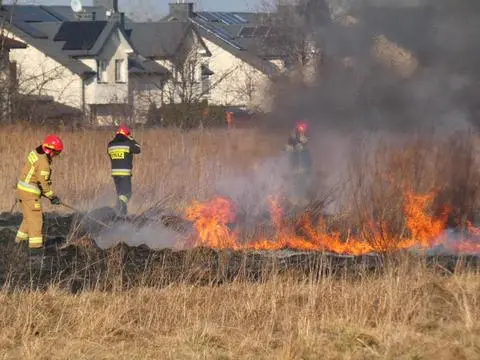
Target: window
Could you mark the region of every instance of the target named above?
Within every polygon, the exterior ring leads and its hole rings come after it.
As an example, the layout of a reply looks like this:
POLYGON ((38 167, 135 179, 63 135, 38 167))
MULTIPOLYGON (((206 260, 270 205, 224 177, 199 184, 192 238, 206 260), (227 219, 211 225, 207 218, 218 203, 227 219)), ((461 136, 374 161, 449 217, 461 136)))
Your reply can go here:
POLYGON ((122 59, 118 59, 116 60, 115 61, 115 80, 117 83, 121 83, 125 82, 124 71, 124 60, 122 59))
POLYGON ((177 83, 178 81, 178 74, 179 76, 177 66, 174 64, 172 64, 172 69, 173 79, 174 83, 177 83))
POLYGON ((203 63, 205 64, 201 64, 200 68, 201 70, 201 89, 202 95, 206 96, 210 95, 211 89, 211 76, 214 74, 212 70, 210 70, 207 63, 203 63))
POLYGON ((201 78, 201 91, 203 96, 209 95, 210 93, 211 88, 210 75, 202 75, 201 78))
POLYGON ((188 71, 190 76, 189 77, 191 82, 195 82, 197 80, 196 75, 196 64, 194 60, 190 60, 188 64, 188 71))
POLYGON ((11 61, 9 65, 10 75, 10 85, 12 89, 17 89, 18 87, 18 77, 17 75, 18 71, 17 62, 15 61, 11 61))
POLYGON ((108 82, 107 73, 107 61, 103 60, 97 60, 97 82, 100 83, 104 83, 108 82))

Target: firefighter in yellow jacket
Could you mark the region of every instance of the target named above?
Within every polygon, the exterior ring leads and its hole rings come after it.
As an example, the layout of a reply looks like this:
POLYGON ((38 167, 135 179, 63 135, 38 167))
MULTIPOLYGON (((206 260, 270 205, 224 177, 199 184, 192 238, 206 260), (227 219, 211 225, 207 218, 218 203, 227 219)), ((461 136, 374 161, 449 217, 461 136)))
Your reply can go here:
POLYGON ((48 198, 54 206, 62 204, 59 199, 55 194, 51 187, 51 172, 50 165, 54 157, 60 154, 63 149, 63 144, 60 138, 54 135, 49 135, 44 139, 43 144, 39 146, 28 154, 26 162, 21 172, 19 180, 17 184, 17 196, 23 215, 23 220, 17 233, 15 241, 19 243, 27 240, 30 249, 41 249, 43 246, 43 241, 42 230, 43 222, 41 200, 41 196, 48 198))

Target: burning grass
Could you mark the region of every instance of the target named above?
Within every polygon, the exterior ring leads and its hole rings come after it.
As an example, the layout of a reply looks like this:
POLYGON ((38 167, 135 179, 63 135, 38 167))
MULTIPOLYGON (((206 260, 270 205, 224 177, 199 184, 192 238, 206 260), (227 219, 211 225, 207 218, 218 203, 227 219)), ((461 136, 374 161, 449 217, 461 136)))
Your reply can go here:
POLYGON ((408 192, 404 196, 403 215, 405 227, 401 234, 397 234, 392 231, 393 226, 386 222, 377 222, 371 218, 367 227, 357 231, 357 235, 350 235, 354 232, 350 229, 343 233, 329 229, 323 216, 315 216, 308 212, 303 212, 295 219, 286 219, 279 202, 270 199, 271 211, 271 222, 275 232, 267 238, 261 235, 250 239, 239 238, 237 231, 231 229, 235 219, 233 204, 225 198, 217 198, 202 204, 195 202, 186 210, 186 219, 194 222, 195 231, 187 245, 194 246, 204 246, 217 249, 272 250, 290 249, 305 251, 326 251, 339 254, 360 255, 372 253, 383 253, 409 249, 420 251, 427 251, 441 246, 444 252, 455 254, 462 253, 478 253, 480 249, 480 240, 477 229, 471 226, 455 241, 451 241, 446 234, 449 209, 444 209, 439 215, 432 214, 432 204, 436 196, 433 192, 422 195, 408 192))
MULTIPOLYGON (((171 130, 137 130, 136 137, 143 146, 143 153, 136 159, 131 212, 140 216, 150 213, 159 205, 194 225, 195 232, 177 242, 180 247, 205 246, 219 249, 276 250, 285 248, 359 255, 373 252, 380 253, 405 249, 427 250, 440 247, 449 252, 479 252, 477 215, 480 203, 476 184, 480 181, 476 151, 476 138, 469 132, 452 136, 426 136, 422 134, 403 138, 389 134, 390 140, 374 137, 356 143, 354 137, 338 145, 340 137, 328 143, 329 135, 311 138, 311 149, 314 160, 313 192, 309 198, 318 208, 292 206, 286 190, 290 180, 284 180, 290 171, 280 160, 284 156, 281 152, 284 138, 277 134, 250 130, 228 131, 223 130, 182 132, 171 130), (344 153, 343 165, 328 164, 325 149, 333 153, 344 153), (449 228, 463 230, 453 242, 446 232, 449 228), (345 180, 326 196, 340 178, 332 178, 334 168, 345 180), (333 200, 336 209, 326 214, 326 209, 333 200), (224 195, 218 196, 219 183, 223 186, 224 195)), ((54 181, 57 192, 67 203, 89 209, 111 203, 114 198, 105 146, 112 135, 110 131, 83 131, 74 133, 60 132, 66 143, 66 152, 54 163, 54 181)), ((9 180, 3 183, 5 195, 0 203, 4 210, 10 210, 14 194, 11 190, 26 152, 42 138, 34 130, 15 127, 0 133, 0 150, 7 159, 0 167, 9 180), (12 138, 20 140, 16 148, 9 146, 12 138)))
MULTIPOLYGON (((352 159, 348 184, 332 195, 338 207, 333 215, 301 209, 293 216, 289 216, 289 205, 282 192, 257 198, 258 202, 268 202, 270 206, 270 230, 267 235, 256 233, 244 236, 241 223, 235 220, 235 203, 226 198, 217 198, 200 204, 196 201, 186 212, 187 219, 194 221, 196 232, 192 244, 217 248, 267 250, 290 249, 314 251, 326 251, 342 254, 360 255, 370 253, 382 253, 408 249, 423 252, 432 250, 450 253, 479 253, 480 245, 478 230, 472 223, 478 224, 479 200, 477 186, 480 176, 475 139, 471 134, 465 133, 447 137, 414 137, 387 144, 381 141, 368 148, 360 148, 352 159), (450 229, 456 232, 452 236, 450 229)), ((327 203, 329 199, 322 199, 323 204, 327 203)))
MULTIPOLYGON (((351 142, 352 153, 343 167, 346 179, 330 179, 337 165, 327 161, 341 150, 341 139, 312 141, 319 198, 312 197, 312 206, 297 208, 285 199, 282 179, 261 161, 278 155, 285 137, 248 130, 181 133, 169 130, 146 130, 135 133, 145 150, 136 163, 132 209, 136 225, 149 222, 160 201, 174 213, 166 217, 165 227, 178 219, 193 224, 193 231, 186 230, 180 245, 189 249, 181 251, 118 247, 108 250, 90 249, 84 245, 72 246, 36 262, 28 259, 5 235, 8 229, 2 229, 1 274, 4 290, 0 294, 0 351, 4 358, 112 358, 193 358, 296 359, 300 358, 475 359, 479 357, 480 284, 477 258, 412 256, 401 252, 393 256, 389 252, 406 249, 478 254, 479 177, 475 136, 468 134, 437 138, 421 136, 363 145, 351 142), (249 176, 256 171, 275 180, 259 186, 249 176), (292 252, 283 258, 280 251, 257 252, 285 248, 316 251, 303 254, 292 252), (348 257, 323 254, 317 251, 357 255, 375 252, 385 256, 348 257), (232 194, 218 194, 217 183, 226 179, 232 194), (240 177, 245 192, 237 191, 240 177), (454 236, 447 232, 453 229, 459 232, 454 236), (338 183, 333 192, 323 195, 338 183)), ((75 133, 61 132, 68 150, 53 166, 57 192, 66 202, 88 209, 104 205, 114 196, 104 147, 112 133, 84 131, 75 133)), ((36 145, 43 136, 30 129, 13 128, 0 134, 0 152, 5 160, 0 167, 7 180, 3 183, 1 209, 10 210, 13 200, 12 187, 26 152, 36 145)))

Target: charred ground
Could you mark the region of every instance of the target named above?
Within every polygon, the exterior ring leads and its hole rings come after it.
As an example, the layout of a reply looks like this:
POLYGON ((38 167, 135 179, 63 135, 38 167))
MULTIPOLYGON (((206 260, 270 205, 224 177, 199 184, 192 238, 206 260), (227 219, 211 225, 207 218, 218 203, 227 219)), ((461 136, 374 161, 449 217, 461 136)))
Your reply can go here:
MULTIPOLYGON (((429 255, 416 255, 404 252, 385 255, 375 254, 360 256, 345 256, 329 253, 292 251, 288 249, 277 251, 247 251, 217 250, 201 247, 187 250, 161 249, 152 249, 144 245, 134 247, 121 243, 111 248, 102 249, 95 245, 95 236, 99 230, 98 224, 80 214, 63 215, 55 213, 45 213, 46 231, 49 235, 43 256, 30 256, 26 246, 14 244, 14 229, 21 220, 20 215, 3 213, 0 217, 1 231, 0 280, 5 289, 29 289, 44 290, 52 286, 73 292, 95 290, 108 291, 139 287, 163 287, 176 283, 202 285, 217 285, 234 281, 251 282, 264 282, 278 275, 289 276, 299 280, 316 279, 326 276, 354 279, 390 271, 395 264, 406 261, 414 267, 421 263, 431 270, 447 274, 463 269, 475 270, 480 269, 480 256, 429 255)), ((187 225, 168 216, 163 216, 164 225, 186 230, 187 225)), ((108 221, 114 227, 118 222, 107 209, 100 209, 96 211, 103 214, 102 221, 108 221)), ((144 225, 148 220, 144 216, 124 220, 139 226, 144 225)))

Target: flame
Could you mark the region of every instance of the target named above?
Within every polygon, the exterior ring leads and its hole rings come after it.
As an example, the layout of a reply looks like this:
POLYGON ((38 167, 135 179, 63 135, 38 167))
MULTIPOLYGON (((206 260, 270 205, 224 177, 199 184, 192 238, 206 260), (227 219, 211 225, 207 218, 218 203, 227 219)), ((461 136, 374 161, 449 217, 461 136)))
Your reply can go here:
MULTIPOLYGON (((436 193, 431 192, 424 195, 414 194, 409 191, 406 195, 406 200, 404 208, 404 214, 407 227, 411 233, 412 239, 416 244, 426 248, 436 245, 437 239, 445 229, 448 215, 448 211, 444 211, 440 217, 435 218, 427 213, 427 209, 431 207, 436 193)), ((403 246, 408 247, 412 246, 411 242, 407 241, 403 246)))
POLYGON ((280 205, 280 202, 278 198, 271 196, 270 195, 269 199, 271 217, 274 225, 277 230, 281 230, 283 226, 283 211, 280 205))
POLYGON ((450 244, 443 234, 445 233, 449 211, 445 208, 437 214, 431 214, 436 194, 432 192, 425 194, 417 194, 407 191, 404 196, 403 215, 406 231, 401 235, 394 234, 389 223, 384 221, 376 222, 372 220, 360 231, 351 229, 343 232, 329 229, 326 220, 322 218, 315 222, 309 214, 305 214, 295 221, 291 221, 287 219, 281 206, 279 198, 269 197, 270 213, 274 234, 267 237, 263 236, 244 242, 240 242, 237 234, 228 227, 235 221, 235 214, 233 205, 229 200, 219 197, 205 203, 193 202, 186 212, 186 219, 193 222, 196 233, 193 240, 193 245, 222 249, 277 250, 288 248, 296 250, 311 251, 326 251, 340 254, 361 255, 376 252, 385 252, 406 249, 428 249, 441 245, 454 253, 480 252, 480 242, 471 240, 472 234, 480 239, 480 230, 469 225, 469 235, 467 239, 450 244))
POLYGON ((198 235, 194 246, 206 246, 214 248, 237 248, 237 243, 235 234, 229 229, 228 224, 232 223, 235 219, 235 215, 232 204, 227 199, 221 198, 217 198, 205 203, 200 203, 196 201, 186 210, 186 219, 193 222, 198 235))

